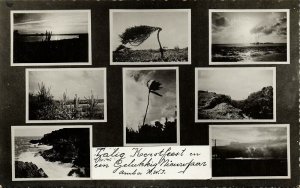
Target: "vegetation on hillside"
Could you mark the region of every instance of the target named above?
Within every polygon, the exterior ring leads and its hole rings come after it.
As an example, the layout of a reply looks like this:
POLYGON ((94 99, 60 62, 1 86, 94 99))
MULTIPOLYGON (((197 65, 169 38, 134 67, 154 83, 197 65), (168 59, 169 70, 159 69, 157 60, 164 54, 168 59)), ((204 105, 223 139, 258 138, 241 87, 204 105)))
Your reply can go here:
POLYGON ((263 88, 259 91, 252 93, 244 100, 234 100, 229 96, 221 94, 217 94, 213 92, 202 91, 198 91, 198 118, 201 119, 273 119, 273 86, 269 86, 263 88))

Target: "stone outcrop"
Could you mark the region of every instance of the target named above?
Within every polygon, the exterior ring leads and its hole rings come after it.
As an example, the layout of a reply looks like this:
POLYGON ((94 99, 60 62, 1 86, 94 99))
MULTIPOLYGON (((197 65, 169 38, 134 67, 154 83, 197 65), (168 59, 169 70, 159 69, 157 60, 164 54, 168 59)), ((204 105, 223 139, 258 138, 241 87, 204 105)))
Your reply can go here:
POLYGON ((39 168, 34 164, 31 162, 29 162, 15 161, 15 177, 18 178, 46 178, 48 177, 46 173, 42 170, 44 169, 39 168))

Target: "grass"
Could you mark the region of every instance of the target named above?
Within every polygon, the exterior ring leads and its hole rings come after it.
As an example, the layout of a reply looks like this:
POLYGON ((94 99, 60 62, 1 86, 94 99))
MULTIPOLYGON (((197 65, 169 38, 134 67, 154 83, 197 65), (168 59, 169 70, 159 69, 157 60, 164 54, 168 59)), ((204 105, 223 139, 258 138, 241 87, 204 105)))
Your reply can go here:
POLYGON ((113 54, 113 62, 188 62, 188 48, 185 48, 181 49, 169 49, 165 50, 164 55, 164 59, 161 58, 161 55, 159 50, 136 50, 120 51, 118 52, 114 51, 113 54))

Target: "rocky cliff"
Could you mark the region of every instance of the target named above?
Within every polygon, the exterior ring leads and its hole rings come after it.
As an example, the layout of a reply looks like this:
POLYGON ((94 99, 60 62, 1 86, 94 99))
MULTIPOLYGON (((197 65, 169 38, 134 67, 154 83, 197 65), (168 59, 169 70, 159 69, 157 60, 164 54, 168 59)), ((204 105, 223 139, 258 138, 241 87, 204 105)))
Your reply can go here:
POLYGON ((90 177, 90 151, 89 128, 63 128, 44 135, 41 139, 37 141, 32 141, 41 144, 49 145, 53 146, 51 149, 40 152, 41 155, 45 160, 53 162, 58 161, 65 163, 72 163, 77 170, 74 170, 68 174, 73 175, 80 177, 90 177), (81 173, 75 173, 79 171, 81 173))
POLYGON ((31 162, 29 162, 15 161, 15 178, 46 178, 48 177, 44 171, 42 170, 44 169, 39 168, 34 164, 31 162))

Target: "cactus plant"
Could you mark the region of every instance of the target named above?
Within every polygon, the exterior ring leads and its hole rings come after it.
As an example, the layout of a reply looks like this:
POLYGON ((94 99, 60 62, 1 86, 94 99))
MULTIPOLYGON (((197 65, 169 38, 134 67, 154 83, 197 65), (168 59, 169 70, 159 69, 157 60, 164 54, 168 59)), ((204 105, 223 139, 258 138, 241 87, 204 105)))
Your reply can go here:
POLYGON ((90 119, 94 117, 95 111, 95 107, 96 107, 98 103, 98 99, 95 99, 92 89, 91 91, 91 96, 87 98, 85 96, 85 98, 87 101, 88 107, 89 105, 88 110, 88 115, 90 119))

